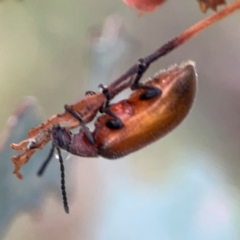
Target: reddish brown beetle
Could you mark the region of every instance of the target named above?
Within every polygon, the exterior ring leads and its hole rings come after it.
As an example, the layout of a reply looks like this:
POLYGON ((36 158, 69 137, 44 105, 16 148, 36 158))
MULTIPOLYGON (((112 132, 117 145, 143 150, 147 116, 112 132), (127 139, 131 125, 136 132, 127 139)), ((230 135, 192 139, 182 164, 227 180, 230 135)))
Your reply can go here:
POLYGON ((90 144, 86 135, 82 128, 78 134, 72 135, 69 131, 64 128, 58 127, 53 127, 53 140, 57 146, 75 155, 86 157, 94 157, 101 156, 105 158, 112 159, 120 158, 145 146, 157 140, 165 135, 173 129, 185 118, 191 107, 195 96, 196 88, 196 76, 193 62, 190 62, 177 66, 172 67, 166 71, 156 75, 153 79, 146 82, 143 86, 153 86, 161 89, 162 93, 152 98, 141 100, 141 96, 145 90, 139 89, 133 92, 130 97, 110 106, 110 110, 120 118, 123 124, 122 128, 116 130, 107 126, 107 122, 113 117, 105 114, 99 117, 95 123, 95 129, 93 133, 95 144, 90 144))
MULTIPOLYGON (((207 18, 200 21, 189 28, 177 37, 167 43, 148 56, 143 59, 142 64, 143 69, 139 72, 139 63, 130 68, 107 88, 109 94, 107 98, 104 94, 100 93, 86 98, 79 102, 70 106, 70 108, 75 114, 72 114, 68 111, 62 114, 55 115, 46 122, 30 130, 29 133, 28 138, 17 144, 10 144, 13 149, 23 151, 18 155, 13 157, 12 159, 15 165, 15 169, 14 173, 20 178, 22 177, 19 171, 22 165, 24 165, 34 153, 46 145, 51 139, 51 130, 54 124, 67 124, 66 129, 72 129, 79 125, 83 126, 94 118, 98 110, 107 105, 106 103, 122 90, 130 86, 134 89, 138 88, 139 86, 138 82, 141 76, 149 66, 153 62, 165 55, 186 42, 200 32, 211 25, 240 9, 240 0, 238 0, 231 4, 230 4, 220 11, 207 18), (133 84, 130 78, 132 78, 136 73, 137 75, 133 84), (76 118, 76 114, 80 116, 82 120, 76 118)), ((150 94, 150 97, 155 95, 150 94)), ((108 120, 113 122, 114 122, 110 119, 108 120)), ((87 128, 83 128, 87 131, 87 128)))
POLYGON ((145 85, 154 86, 162 90, 162 94, 148 100, 139 100, 143 91, 144 90, 136 90, 129 98, 111 106, 110 109, 119 116, 124 124, 124 127, 118 131, 105 127, 110 116, 104 115, 99 117, 95 124, 95 130, 93 134, 98 150, 98 154, 106 158, 113 159, 122 157, 143 147, 157 140, 165 135, 173 129, 185 118, 189 111, 195 98, 196 88, 196 75, 193 62, 189 62, 179 66, 175 66, 166 71, 156 75, 152 80, 146 82, 145 85))
POLYGON ((108 115, 104 114, 97 119, 95 123, 95 129, 92 134, 95 144, 90 143, 89 138, 86 134, 85 126, 81 128, 78 134, 73 134, 65 128, 55 125, 51 132, 53 143, 51 151, 47 159, 37 174, 42 175, 46 167, 53 155, 55 147, 57 149, 61 165, 62 179, 62 191, 65 211, 69 213, 64 182, 64 171, 63 162, 60 150, 61 148, 75 155, 85 157, 94 157, 101 156, 110 159, 116 159, 138 150, 162 137, 172 130, 185 118, 189 111, 195 98, 196 88, 196 74, 193 62, 188 62, 179 66, 174 66, 167 70, 158 74, 152 79, 146 82, 144 86, 152 86, 161 90, 161 94, 155 96, 147 99, 142 98, 145 89, 138 89, 131 94, 130 97, 110 106, 111 112, 118 116, 124 125, 117 129, 108 126, 109 120, 115 119, 108 115))
POLYGON ((21 166, 27 162, 34 152, 39 150, 43 147, 51 140, 53 140, 53 146, 50 155, 43 165, 39 172, 41 176, 56 147, 60 159, 62 175, 62 188, 65 210, 68 211, 64 181, 64 169, 61 155, 60 148, 64 149, 76 155, 92 157, 93 156, 102 156, 106 158, 113 159, 121 157, 135 151, 160 138, 177 126, 187 114, 193 102, 196 84, 195 83, 195 74, 193 64, 189 63, 171 69, 143 85, 138 83, 141 76, 152 62, 167 54, 193 37, 201 31, 218 21, 240 9, 240 0, 237 0, 220 11, 194 25, 178 36, 145 58, 139 63, 134 65, 110 85, 106 94, 99 94, 93 95, 91 101, 89 97, 67 108, 64 114, 55 115, 42 125, 30 130, 28 138, 18 144, 12 144, 11 147, 17 150, 23 150, 20 154, 12 158, 15 165, 15 173, 20 179, 21 175, 19 172, 21 166), (108 102, 118 93, 129 86, 136 91, 129 98, 109 107, 108 102), (92 134, 84 124, 90 122, 101 108, 105 108, 105 114, 98 118, 95 124, 95 129, 92 134), (72 135, 69 130, 80 125, 82 128, 78 134, 72 135), (67 124, 66 128, 53 124, 63 124, 67 124), (162 78, 167 72, 166 79, 162 78), (164 82, 169 83, 164 86, 164 82), (161 96, 161 90, 164 90, 161 96), (169 77, 172 81, 167 80, 169 77))

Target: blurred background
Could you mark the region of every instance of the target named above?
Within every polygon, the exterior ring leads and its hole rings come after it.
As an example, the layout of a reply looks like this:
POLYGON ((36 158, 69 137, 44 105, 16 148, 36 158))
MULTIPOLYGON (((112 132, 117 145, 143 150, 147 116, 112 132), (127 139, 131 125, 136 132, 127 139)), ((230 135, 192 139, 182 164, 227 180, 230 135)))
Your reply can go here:
MULTIPOLYGON (((84 97, 85 90, 98 91, 97 86, 102 83, 107 85, 136 62, 140 58, 148 55, 192 25, 213 12, 204 15, 200 12, 196 1, 189 0, 169 1, 153 13, 139 17, 136 11, 124 5, 122 1, 98 0, 68 0, 40 0, 5 0, 0 3, 0 101, 1 110, 0 125, 3 132, 0 156, 0 239, 9 240, 15 239, 102 240, 189 240, 240 240, 239 226, 240 220, 239 204, 240 176, 240 33, 239 27, 240 16, 238 12, 211 27, 170 54, 154 63, 145 75, 146 79, 157 71, 190 59, 196 62, 198 77, 198 94, 192 110, 187 118, 177 129, 161 140, 137 152, 117 161, 111 161, 100 158, 91 159, 69 156, 66 162, 66 185, 69 196, 70 215, 65 214, 62 205, 61 198, 59 164, 54 160, 42 179, 36 178, 36 172, 48 153, 48 148, 36 154, 24 168, 24 180, 20 181, 12 174, 13 168, 10 157, 17 153, 9 148, 9 142, 17 142, 26 137, 27 129, 36 125, 53 114, 63 112, 64 103, 71 104, 84 97), (14 111, 20 119, 14 127, 6 127, 6 122, 14 111), (22 101, 25 96, 33 96, 37 99, 29 98, 22 101)), ((126 92, 117 98, 128 97, 126 92)))

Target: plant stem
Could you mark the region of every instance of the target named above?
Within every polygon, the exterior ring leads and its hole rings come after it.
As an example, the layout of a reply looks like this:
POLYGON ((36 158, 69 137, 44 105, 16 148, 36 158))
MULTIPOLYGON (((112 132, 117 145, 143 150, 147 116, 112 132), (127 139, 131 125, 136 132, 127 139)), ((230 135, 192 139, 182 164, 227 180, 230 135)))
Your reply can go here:
MULTIPOLYGON (((169 53, 173 50, 186 42, 205 29, 210 26, 228 16, 240 9, 240 0, 236 0, 236 1, 231 4, 230 4, 223 9, 204 19, 200 21, 194 25, 189 28, 177 37, 165 44, 160 48, 153 53, 143 59, 145 64, 148 65, 157 60, 161 57, 169 53)), ((136 73, 138 69, 138 64, 135 64, 125 73, 117 79, 108 87, 110 95, 114 96, 124 88, 127 86, 130 86, 131 82, 125 83, 124 87, 118 86, 124 83, 122 82, 124 81, 136 73)))

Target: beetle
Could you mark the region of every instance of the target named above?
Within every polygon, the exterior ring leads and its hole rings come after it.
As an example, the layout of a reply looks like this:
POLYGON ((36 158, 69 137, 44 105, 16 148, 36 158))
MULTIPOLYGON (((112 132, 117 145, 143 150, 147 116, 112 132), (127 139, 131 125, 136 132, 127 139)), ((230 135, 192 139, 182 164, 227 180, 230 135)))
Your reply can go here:
POLYGON ((156 96, 148 99, 142 99, 143 89, 135 90, 128 98, 111 105, 109 109, 120 118, 123 124, 123 128, 115 129, 107 125, 108 121, 114 118, 108 114, 102 114, 95 122, 95 128, 92 134, 95 144, 89 144, 88 138, 82 126, 78 134, 72 135, 67 129, 60 127, 55 127, 52 131, 53 142, 61 148, 75 155, 86 157, 94 157, 101 156, 110 159, 117 159, 135 151, 157 140, 165 135, 177 126, 185 117, 191 108, 196 92, 196 76, 194 63, 190 61, 179 66, 172 67, 165 71, 158 74, 152 79, 146 82, 143 86, 153 86, 161 89, 162 94, 156 96))
POLYGON ((123 126, 116 128, 107 125, 110 120, 116 120, 108 114, 104 114, 97 118, 95 122, 95 128, 92 134, 95 144, 91 144, 86 133, 85 126, 81 128, 77 134, 73 134, 67 129, 58 125, 54 125, 51 131, 52 139, 52 148, 49 155, 38 172, 38 175, 42 175, 46 167, 53 155, 55 149, 57 149, 61 166, 62 178, 62 192, 65 211, 69 212, 65 189, 64 170, 63 162, 60 149, 66 150, 74 155, 85 157, 96 157, 101 156, 108 159, 115 159, 120 158, 140 149, 164 136, 176 127, 187 115, 193 103, 196 92, 196 79, 195 64, 190 61, 178 66, 176 65, 163 72, 156 74, 154 78, 143 84, 146 88, 154 86, 162 93, 150 98, 143 98, 144 89, 137 89, 127 98, 109 106, 112 113, 116 114, 123 124, 123 126))
MULTIPOLYGON (((155 83, 151 81, 145 84, 138 84, 141 76, 153 62, 180 46, 208 27, 240 9, 240 0, 236 0, 234 3, 230 4, 220 11, 198 22, 151 54, 143 59, 140 63, 134 65, 116 80, 111 84, 109 88, 102 88, 105 92, 105 100, 101 101, 99 106, 93 103, 93 108, 86 108, 90 116, 89 120, 84 120, 85 115, 81 116, 81 112, 87 105, 79 103, 73 104, 73 109, 66 107, 64 113, 59 115, 55 115, 42 125, 36 127, 29 132, 29 137, 18 144, 12 144, 11 147, 17 150, 23 150, 20 154, 12 158, 15 165, 15 173, 20 179, 21 175, 19 171, 22 165, 26 163, 34 152, 39 150, 43 147, 51 140, 53 145, 49 156, 40 169, 39 174, 41 175, 46 167, 51 155, 53 155, 54 149, 57 149, 61 166, 62 178, 62 191, 66 209, 68 209, 64 182, 64 169, 61 155, 60 148, 64 149, 76 155, 85 156, 103 156, 110 159, 115 159, 135 151, 165 135, 180 123, 187 114, 192 104, 194 98, 194 85, 196 88, 196 83, 192 85, 193 88, 188 88, 187 80, 185 86, 180 84, 178 88, 173 88, 174 84, 169 84, 169 91, 163 86, 165 94, 168 92, 170 97, 171 89, 176 91, 172 99, 163 94, 162 97, 165 101, 158 101, 161 110, 155 111, 163 114, 161 118, 157 119, 162 121, 161 127, 152 128, 151 125, 155 126, 159 125, 157 121, 153 121, 143 113, 133 111, 134 115, 129 114, 135 119, 135 125, 129 117, 127 109, 134 109, 133 106, 144 111, 152 109, 150 112, 154 117, 154 104, 146 105, 138 103, 144 100, 152 101, 156 98, 160 97, 162 91, 156 91, 157 87, 152 88, 155 83), (109 106, 109 100, 113 98, 116 94, 129 86, 133 90, 144 91, 139 97, 135 105, 124 106, 120 104, 109 106), (96 117, 96 112, 102 109, 107 111, 101 111, 104 113, 96 122, 95 129, 92 134, 84 124, 96 117), (80 125, 82 127, 77 135, 71 135, 70 129, 80 125), (175 102, 174 97, 179 96, 179 99, 184 99, 187 101, 178 101, 178 107, 170 104, 175 102), (59 124, 66 123, 70 125, 65 128, 54 124, 59 124), (189 97, 184 98, 184 94, 188 95, 186 90, 192 91, 189 97), (133 131, 130 135, 126 132, 127 126, 129 131, 133 131), (104 130, 108 130, 110 135, 105 135, 104 130), (131 142, 132 139, 137 140, 135 144, 131 142), (142 126, 142 116, 145 124, 142 126), (167 100, 170 101, 168 107, 167 100), (141 135, 141 140, 137 139, 141 135), (121 114, 120 118, 117 114, 121 114), (141 121, 137 122, 140 118, 141 121), (115 134, 112 130, 116 131, 115 134), (88 146, 91 150, 87 149, 88 146)), ((195 73, 193 63, 188 62, 190 66, 189 72, 195 73)), ((196 80, 196 75, 190 74, 188 79, 192 78, 196 80)), ((182 77, 187 79, 188 74, 182 77)), ((163 79, 162 84, 166 81, 163 79)), ((90 103, 89 99, 86 104, 90 103)))
MULTIPOLYGON (((150 64, 169 53, 189 40, 206 28, 218 21, 226 17, 239 9, 240 4, 240 0, 239 0, 229 5, 220 11, 200 21, 192 26, 175 38, 168 42, 148 56, 140 60, 140 64, 138 63, 134 65, 130 68, 107 88, 102 89, 109 94, 101 94, 101 93, 93 95, 92 98, 86 98, 70 106, 75 114, 68 114, 72 111, 65 111, 65 113, 52 116, 48 121, 30 130, 27 139, 17 144, 10 144, 13 149, 22 151, 19 155, 12 157, 12 159, 15 165, 15 169, 14 173, 20 178, 23 177, 19 174, 19 170, 23 164, 25 164, 34 153, 46 145, 51 139, 49 136, 51 136, 51 129, 54 124, 68 124, 67 129, 71 129, 81 125, 81 126, 90 121, 95 117, 97 112, 105 107, 106 111, 110 99, 111 99, 121 91, 130 86, 132 90, 139 88, 141 85, 139 81, 142 75, 148 68, 150 64), (81 121, 75 117, 76 114, 81 117, 81 121), (134 81, 131 81, 134 75, 136 75, 134 81), (36 139, 41 139, 41 141, 36 141, 36 139)), ((158 92, 149 90, 150 97, 152 97, 158 92), (155 93, 151 96, 151 92, 155 93)), ((118 118, 116 118, 115 123, 118 122, 116 125, 120 127, 118 118)), ((114 125, 114 121, 112 120, 108 122, 114 125)), ((86 127, 82 128, 87 131, 86 127)))

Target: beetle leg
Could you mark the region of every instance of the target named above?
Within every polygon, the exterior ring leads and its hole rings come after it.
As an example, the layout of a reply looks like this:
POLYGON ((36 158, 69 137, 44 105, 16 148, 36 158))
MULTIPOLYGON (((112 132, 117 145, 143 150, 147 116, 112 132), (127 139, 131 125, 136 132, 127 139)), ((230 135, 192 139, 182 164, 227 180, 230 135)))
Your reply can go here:
POLYGON ((102 107, 101 106, 100 112, 111 116, 114 119, 109 119, 106 121, 106 125, 108 128, 115 129, 121 129, 124 125, 121 119, 115 113, 110 110, 109 106, 110 98, 108 90, 108 88, 101 84, 100 83, 99 88, 101 88, 102 92, 106 97, 107 100, 106 101, 102 107))
POLYGON ((72 109, 67 105, 64 106, 64 107, 66 111, 73 115, 80 123, 81 126, 84 131, 89 142, 89 143, 94 144, 95 142, 92 134, 88 128, 86 126, 82 118, 77 112, 72 109))
POLYGON ((133 90, 140 89, 146 89, 146 91, 140 95, 140 100, 147 100, 155 97, 161 94, 163 92, 158 88, 153 86, 145 85, 141 83, 139 83, 140 80, 145 71, 148 69, 149 65, 144 62, 144 59, 139 59, 138 66, 138 70, 131 86, 132 91, 133 90))
POLYGON ((38 176, 42 176, 43 174, 46 169, 46 168, 50 162, 53 156, 55 150, 55 146, 53 143, 51 149, 47 158, 43 163, 37 173, 38 176))
POLYGON ((106 99, 106 100, 103 106, 100 110, 100 112, 103 112, 103 108, 105 108, 109 107, 110 97, 109 92, 107 87, 102 84, 101 84, 97 87, 99 87, 101 92, 105 95, 106 99))

